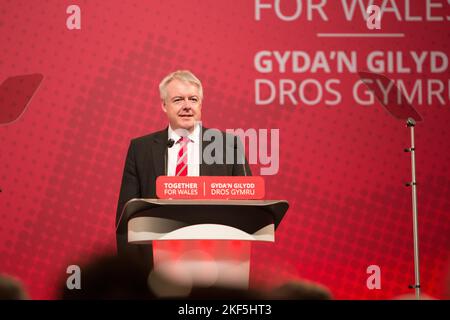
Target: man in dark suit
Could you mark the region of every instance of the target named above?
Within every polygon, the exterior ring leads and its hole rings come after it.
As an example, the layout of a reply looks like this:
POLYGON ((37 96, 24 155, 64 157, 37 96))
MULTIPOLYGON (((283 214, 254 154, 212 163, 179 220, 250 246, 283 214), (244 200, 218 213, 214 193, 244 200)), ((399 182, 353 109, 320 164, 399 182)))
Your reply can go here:
MULTIPOLYGON (((116 216, 116 228, 118 224, 123 208, 127 201, 134 198, 156 198, 156 178, 161 175, 212 176, 233 176, 252 175, 245 158, 242 147, 238 138, 213 129, 208 129, 201 126, 201 116, 203 93, 201 82, 190 71, 177 71, 170 74, 162 80, 159 87, 160 91, 162 110, 167 114, 169 125, 166 129, 141 137, 133 139, 130 144, 126 158, 116 216), (211 143, 221 142, 221 148, 209 148, 211 143)), ((152 266, 152 246, 146 245, 128 244, 126 233, 116 233, 118 254, 123 255, 138 256, 149 272, 152 266)))

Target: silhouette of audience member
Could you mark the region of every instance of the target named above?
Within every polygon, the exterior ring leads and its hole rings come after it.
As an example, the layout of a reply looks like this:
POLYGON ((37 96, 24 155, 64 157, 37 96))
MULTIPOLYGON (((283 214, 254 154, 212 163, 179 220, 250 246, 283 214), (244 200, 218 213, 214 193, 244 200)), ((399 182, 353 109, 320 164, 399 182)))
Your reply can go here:
POLYGON ((249 289, 249 290, 245 289, 235 288, 222 286, 220 287, 211 287, 207 288, 201 287, 194 287, 187 299, 196 300, 222 300, 220 299, 229 300, 259 300, 264 298, 263 294, 257 291, 249 289))
POLYGON ((328 289, 323 286, 314 283, 302 281, 290 281, 266 293, 259 291, 222 286, 204 287, 199 286, 187 287, 176 283, 153 271, 147 276, 145 265, 139 260, 130 256, 118 256, 114 255, 101 257, 81 268, 80 282, 81 289, 69 289, 66 284, 67 274, 64 279, 61 298, 65 300, 81 299, 94 300, 110 300, 133 299, 143 300, 148 299, 189 299, 193 300, 202 299, 262 300, 266 299, 305 300, 330 300, 332 296, 328 289))
POLYGON ((1 274, 0 277, 0 300, 28 300, 28 295, 25 290, 21 282, 17 279, 13 277, 7 275, 1 274))
POLYGON ((145 267, 135 259, 131 257, 119 257, 115 255, 113 256, 105 256, 101 257, 84 267, 80 267, 81 271, 81 289, 69 289, 66 284, 66 279, 64 279, 62 291, 62 299, 67 300, 72 300, 76 299, 85 300, 118 300, 133 299, 142 300, 155 298, 150 291, 147 284, 147 273, 144 271, 145 267))
POLYGON ((268 299, 281 300, 329 300, 333 299, 332 295, 329 289, 319 284, 307 281, 292 280, 287 282, 272 289, 268 294, 268 299))

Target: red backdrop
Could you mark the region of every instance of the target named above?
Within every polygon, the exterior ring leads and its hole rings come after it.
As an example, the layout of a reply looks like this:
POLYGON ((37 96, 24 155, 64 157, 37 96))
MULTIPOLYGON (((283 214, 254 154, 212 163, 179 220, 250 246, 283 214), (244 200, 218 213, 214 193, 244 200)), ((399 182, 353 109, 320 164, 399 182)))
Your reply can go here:
MULTIPOLYGON (((439 51, 449 54, 448 2, 441 0, 442 8, 432 9, 433 15, 443 15, 443 21, 405 22, 389 12, 383 17, 381 33, 405 33, 401 38, 323 38, 317 33, 340 32, 377 32, 368 29, 359 12, 352 21, 346 21, 340 1, 328 1, 325 9, 329 21, 323 21, 316 12, 308 22, 305 0, 300 18, 289 22, 278 18, 272 9, 261 10, 261 20, 255 20, 255 0, 237 1, 174 0, 158 1, 15 1, 0 0, 0 81, 15 75, 41 73, 44 79, 23 116, 13 123, 0 125, 0 271, 16 276, 24 282, 33 299, 56 298, 68 264, 82 265, 95 256, 115 249, 114 219, 124 160, 130 139, 165 127, 167 122, 159 105, 158 82, 168 73, 177 69, 191 69, 204 84, 203 121, 207 127, 232 128, 280 129, 280 168, 276 175, 266 176, 266 199, 288 199, 290 208, 278 230, 275 244, 256 244, 252 252, 251 287, 269 287, 291 278, 307 279, 327 285, 337 299, 389 299, 411 291, 406 287, 414 281, 411 200, 410 190, 402 184, 410 179, 410 157, 402 149, 409 146, 409 133, 404 124, 387 115, 380 105, 361 106, 352 98, 352 87, 359 76, 353 72, 319 72, 294 73, 290 67, 284 73, 276 68, 269 74, 260 74, 253 64, 258 51, 357 52, 359 63, 372 51, 439 51), (303 103, 281 105, 277 99, 269 105, 255 105, 255 79, 292 79, 298 84, 305 79, 315 79, 323 84, 329 78, 339 79, 342 101, 334 106, 327 105, 324 99, 312 107, 303 103), (68 30, 66 7, 75 3, 81 8, 81 30, 68 30), (369 290, 366 285, 368 265, 378 265, 381 269, 381 290, 369 290)), ((444 106, 437 99, 415 106, 425 120, 416 127, 418 197, 422 291, 436 298, 445 298, 445 279, 449 272, 450 248, 450 151, 449 71, 432 74, 427 59, 423 73, 415 71, 406 74, 386 73, 390 77, 404 80, 410 90, 415 79, 440 79, 444 85, 444 106)), ((426 16, 425 1, 414 1, 413 14, 426 16)), ((286 15, 295 11, 295 2, 280 1, 286 15)), ((405 1, 396 1, 400 11, 404 13, 405 1)), ((313 87, 305 93, 313 97, 315 92, 313 87)), ((257 175, 260 166, 254 164, 252 168, 257 175)), ((410 57, 404 65, 414 66, 410 57)))

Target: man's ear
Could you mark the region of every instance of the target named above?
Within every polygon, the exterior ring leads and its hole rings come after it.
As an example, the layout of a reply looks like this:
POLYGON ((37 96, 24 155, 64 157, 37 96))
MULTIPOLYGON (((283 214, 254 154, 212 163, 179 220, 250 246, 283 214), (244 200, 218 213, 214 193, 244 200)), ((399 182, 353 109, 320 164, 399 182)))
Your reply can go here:
POLYGON ((166 105, 164 100, 161 100, 161 107, 164 112, 167 113, 167 110, 166 105))

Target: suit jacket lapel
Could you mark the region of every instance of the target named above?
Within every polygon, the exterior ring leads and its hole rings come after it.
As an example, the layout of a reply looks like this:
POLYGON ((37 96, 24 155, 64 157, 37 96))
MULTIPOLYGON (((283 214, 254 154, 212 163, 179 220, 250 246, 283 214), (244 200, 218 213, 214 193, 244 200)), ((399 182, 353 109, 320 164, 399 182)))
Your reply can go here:
POLYGON ((203 140, 203 133, 209 129, 201 126, 200 135, 200 140, 202 144, 200 150, 200 158, 199 158, 201 162, 200 167, 200 176, 209 176, 213 175, 211 171, 213 165, 206 164, 203 159, 203 156, 204 150, 212 141, 203 140))
POLYGON ((166 153, 167 151, 168 129, 161 131, 155 135, 153 139, 152 152, 153 159, 155 172, 156 177, 166 174, 165 162, 167 162, 167 155, 166 153))

